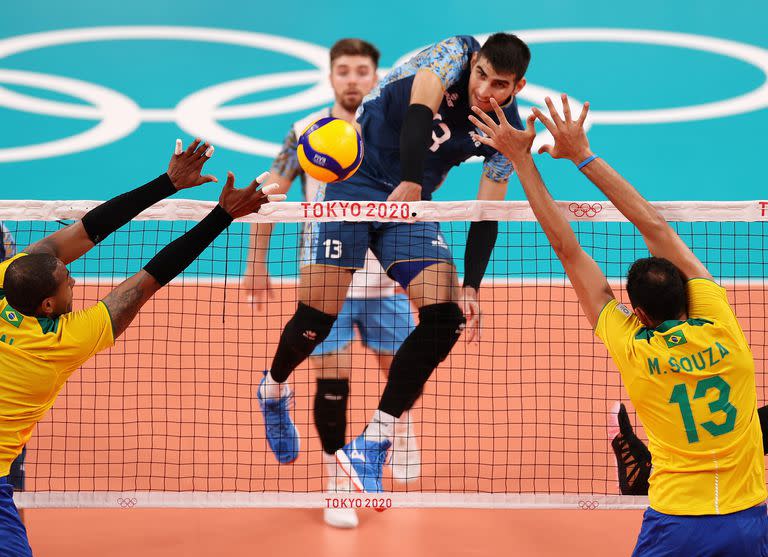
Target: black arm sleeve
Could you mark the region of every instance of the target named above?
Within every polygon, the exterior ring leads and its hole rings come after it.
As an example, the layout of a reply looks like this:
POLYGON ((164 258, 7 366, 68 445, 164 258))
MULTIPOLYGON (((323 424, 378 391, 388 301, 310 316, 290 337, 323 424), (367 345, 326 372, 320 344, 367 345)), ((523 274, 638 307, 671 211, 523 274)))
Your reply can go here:
POLYGON ((159 252, 145 265, 144 270, 157 280, 160 285, 164 286, 184 270, 212 243, 214 239, 230 225, 234 219, 218 204, 207 216, 191 229, 168 245, 159 252))
POLYGON ((470 286, 478 290, 487 267, 498 235, 498 221, 479 221, 477 222, 472 222, 469 229, 464 259, 465 264, 464 279, 464 286, 470 286))
POLYGON ((133 218, 146 209, 176 192, 169 175, 165 173, 141 187, 115 197, 101 204, 90 211, 82 218, 82 222, 89 237, 96 245, 112 233, 129 222, 133 218))
POLYGON ((424 171, 424 164, 431 139, 434 114, 430 108, 422 104, 411 104, 408 108, 401 128, 400 145, 401 180, 422 184, 424 171))

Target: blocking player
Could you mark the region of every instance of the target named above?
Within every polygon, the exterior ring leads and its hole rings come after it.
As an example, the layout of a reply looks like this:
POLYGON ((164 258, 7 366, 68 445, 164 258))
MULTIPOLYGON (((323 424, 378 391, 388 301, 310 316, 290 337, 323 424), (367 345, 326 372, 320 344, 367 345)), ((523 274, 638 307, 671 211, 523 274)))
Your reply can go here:
POLYGON ((554 136, 556 144, 541 147, 554 158, 570 159, 639 230, 652 256, 637 260, 628 271, 627 288, 634 312, 618 302, 597 263, 581 248, 573 230, 548 193, 529 152, 535 134, 532 117, 525 132, 516 131, 497 108, 498 124, 478 109, 473 120, 488 136, 477 138, 499 150, 512 160, 533 210, 576 291, 584 313, 616 363, 631 400, 648 435, 654 467, 650 478, 649 501, 634 556, 741 556, 768 555, 768 520, 761 429, 757 411, 754 360, 743 332, 727 299, 726 292, 652 205, 604 161, 592 153, 583 126, 589 108, 586 103, 578 119, 573 120, 564 94, 562 116, 548 98, 549 118, 536 108, 534 113, 554 136))
MULTIPOLYGON (((274 392, 328 335, 341 308, 355 270, 362 269, 369 247, 392 279, 400 283, 419 310, 419 322, 395 354, 377 411, 363 434, 335 454, 358 491, 380 492, 382 469, 397 420, 412 406, 435 368, 447 357, 468 321, 468 337, 473 339, 479 324, 478 290, 497 236, 497 222, 472 223, 467 240, 464 287, 460 289, 452 257, 436 223, 321 222, 312 263, 301 270, 298 308, 284 329, 264 385, 274 392)), ((360 169, 347 181, 328 185, 325 200, 427 201, 452 168, 476 154, 485 158, 477 199, 503 200, 513 165, 502 155, 469 135, 476 130, 467 120, 472 103, 491 111, 490 99, 496 99, 510 119, 520 125, 515 96, 523 87, 531 52, 522 40, 513 35, 498 32, 481 45, 471 36, 456 36, 432 45, 390 72, 363 102, 357 115, 366 151, 360 169)), ((272 421, 283 425, 277 439, 290 454, 298 451, 298 436, 285 403, 272 421)))
POLYGON ((0 265, 0 555, 27 556, 32 555, 26 532, 13 501, 13 490, 7 478, 11 464, 30 438, 35 426, 52 406, 58 394, 71 374, 94 354, 111 347, 154 293, 185 269, 234 219, 258 210, 268 200, 264 190, 256 192, 257 182, 244 189, 234 189, 234 176, 230 173, 215 208, 197 225, 164 248, 137 273, 122 283, 95 305, 80 311, 72 311, 74 281, 66 267, 145 209, 180 190, 217 180, 211 175, 201 175, 202 167, 213 152, 209 145, 196 140, 183 152, 180 139, 167 172, 147 184, 104 203, 87 213, 83 219, 36 242, 0 265))
MULTIPOLYGON (((368 251, 363 269, 355 273, 340 313, 327 338, 315 348, 308 360, 317 371, 317 385, 314 400, 314 420, 322 446, 328 492, 349 492, 351 487, 346 475, 337 473, 335 452, 345 444, 349 382, 352 364, 351 345, 357 327, 363 344, 375 353, 382 371, 388 373, 394 354, 415 325, 409 300, 386 274, 372 253, 368 251)), ((271 169, 269 181, 279 184, 279 192, 287 192, 294 180, 300 176, 304 199, 308 201, 323 201, 327 185, 302 172, 297 156, 298 138, 304 129, 319 118, 331 116, 355 123, 355 113, 364 98, 376 85, 379 53, 374 45, 359 39, 347 38, 336 42, 330 50, 330 80, 335 99, 332 106, 315 112, 296 122, 291 128, 271 169)), ((272 293, 266 262, 273 227, 271 223, 254 224, 251 237, 252 241, 243 287, 254 298, 257 310, 272 293)), ((419 451, 409 411, 396 423, 392 456, 390 462, 394 479, 404 482, 418 478, 420 465, 419 451)), ((324 520, 331 526, 346 528, 357 526, 358 521, 355 509, 324 508, 324 520)), ((317 224, 308 224, 305 228, 300 249, 301 265, 309 264, 318 228, 317 224)), ((269 386, 264 384, 257 398, 264 407, 280 403, 280 391, 268 393, 269 386)), ((281 462, 291 462, 298 456, 297 452, 282 452, 277 445, 276 455, 281 462)), ((282 392, 289 393, 289 386, 283 383, 282 392)))

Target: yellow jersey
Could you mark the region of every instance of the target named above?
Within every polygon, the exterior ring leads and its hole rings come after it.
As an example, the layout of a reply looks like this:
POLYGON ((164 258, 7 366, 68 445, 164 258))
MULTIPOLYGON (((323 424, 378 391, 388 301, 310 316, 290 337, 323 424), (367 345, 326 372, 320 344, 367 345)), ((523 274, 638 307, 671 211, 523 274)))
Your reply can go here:
POLYGON ((20 314, 8 305, 2 290, 6 269, 11 262, 27 254, 20 254, 0 264, 0 477, 7 476, 12 463, 29 439, 35 426, 52 406, 64 384, 74 371, 96 353, 112 346, 114 341, 111 319, 105 305, 101 302, 87 309, 68 313, 54 319, 36 318, 20 314))
POLYGON ((700 515, 733 513, 757 505, 767 499, 761 429, 757 414, 754 360, 745 336, 728 302, 725 289, 708 279, 693 279, 687 282, 688 317, 687 321, 666 321, 655 329, 647 329, 629 309, 613 300, 601 311, 595 333, 603 341, 620 372, 627 391, 648 436, 653 468, 649 483, 649 500, 651 508, 662 513, 677 515, 700 515))

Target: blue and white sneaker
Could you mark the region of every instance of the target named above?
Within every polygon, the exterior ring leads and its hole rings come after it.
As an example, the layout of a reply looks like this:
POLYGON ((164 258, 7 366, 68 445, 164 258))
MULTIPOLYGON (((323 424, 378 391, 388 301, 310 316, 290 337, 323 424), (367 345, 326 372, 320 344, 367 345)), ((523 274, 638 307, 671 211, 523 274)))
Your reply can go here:
POLYGON ((263 399, 261 395, 261 388, 266 378, 263 378, 257 390, 257 398, 265 421, 267 441, 278 462, 282 464, 290 464, 298 458, 300 449, 300 438, 299 433, 291 418, 290 413, 294 396, 289 387, 285 388, 286 393, 278 399, 263 399))
POLYGON ((389 440, 378 442, 368 441, 363 434, 335 452, 337 461, 344 472, 349 476, 352 483, 359 492, 370 493, 379 493, 383 491, 382 486, 383 467, 387 457, 387 452, 391 445, 389 440))

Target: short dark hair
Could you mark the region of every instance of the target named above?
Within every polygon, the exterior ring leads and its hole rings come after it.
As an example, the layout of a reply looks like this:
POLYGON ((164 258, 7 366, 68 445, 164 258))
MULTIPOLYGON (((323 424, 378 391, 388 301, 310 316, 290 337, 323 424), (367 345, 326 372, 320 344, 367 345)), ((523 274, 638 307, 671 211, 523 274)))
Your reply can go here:
POLYGON ((7 302, 13 308, 24 315, 33 316, 44 299, 54 295, 59 286, 54 276, 59 261, 55 256, 48 254, 32 254, 15 259, 7 268, 3 285, 7 302))
POLYGON ((510 73, 515 75, 516 80, 520 80, 526 73, 531 57, 530 50, 526 43, 514 34, 504 33, 495 33, 488 38, 480 50, 478 56, 484 57, 491 64, 495 71, 502 73, 510 73))
POLYGON ((654 321, 661 322, 671 319, 676 319, 687 310, 687 296, 684 279, 677 267, 667 259, 656 257, 638 259, 630 268, 627 277, 627 291, 633 307, 640 308, 654 321))
POLYGON ((363 56, 371 58, 375 68, 378 68, 380 53, 378 49, 372 44, 361 39, 353 38, 345 38, 337 41, 330 49, 330 60, 331 66, 337 58, 344 55, 355 56, 363 56))

